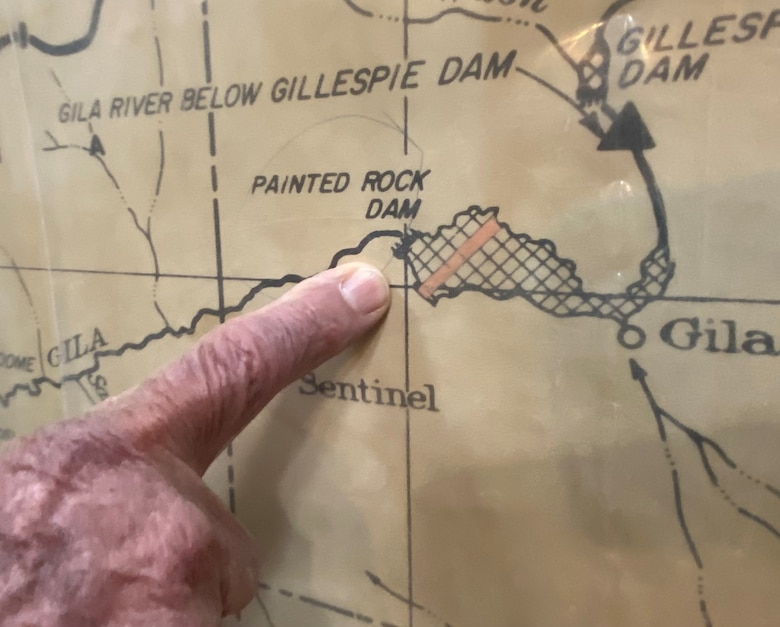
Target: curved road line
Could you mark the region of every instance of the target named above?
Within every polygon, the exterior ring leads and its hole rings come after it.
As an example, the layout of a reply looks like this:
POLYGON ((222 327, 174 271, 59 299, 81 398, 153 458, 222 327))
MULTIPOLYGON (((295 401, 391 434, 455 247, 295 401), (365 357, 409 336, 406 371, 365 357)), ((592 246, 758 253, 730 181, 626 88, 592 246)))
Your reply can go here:
POLYGON ((434 23, 439 20, 448 15, 455 14, 459 14, 477 20, 489 22, 501 22, 502 18, 498 16, 487 16, 459 7, 455 7, 444 10, 433 16, 426 18, 407 18, 407 24, 429 24, 434 23))
POLYGON ((347 5, 354 11, 363 16, 368 17, 374 17, 374 13, 359 6, 352 0, 344 0, 347 5))
POLYGON ((41 39, 35 35, 27 34, 25 22, 20 23, 19 30, 15 34, 8 33, 0 37, 0 51, 11 44, 15 39, 22 48, 29 45, 43 53, 52 56, 67 56, 84 51, 92 44, 97 32, 104 0, 95 0, 92 10, 90 20, 86 34, 81 37, 62 44, 54 44, 41 39))

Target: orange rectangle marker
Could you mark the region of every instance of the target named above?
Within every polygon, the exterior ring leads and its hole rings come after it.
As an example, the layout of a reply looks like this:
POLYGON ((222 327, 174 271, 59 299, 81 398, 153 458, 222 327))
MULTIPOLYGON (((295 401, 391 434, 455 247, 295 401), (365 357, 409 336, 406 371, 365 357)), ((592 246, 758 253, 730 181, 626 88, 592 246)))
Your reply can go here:
POLYGON ((450 278, 491 238, 500 231, 501 227, 495 218, 491 218, 480 227, 477 231, 455 250, 451 257, 428 278, 421 286, 418 291, 421 296, 428 299, 432 296, 433 292, 446 282, 450 278))

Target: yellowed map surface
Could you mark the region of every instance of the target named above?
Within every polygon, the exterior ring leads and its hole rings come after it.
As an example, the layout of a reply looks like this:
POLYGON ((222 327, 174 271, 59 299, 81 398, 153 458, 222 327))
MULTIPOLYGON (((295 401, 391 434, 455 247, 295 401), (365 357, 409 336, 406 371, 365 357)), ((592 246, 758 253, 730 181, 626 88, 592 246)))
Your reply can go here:
POLYGON ((232 445, 206 478, 258 540, 265 567, 254 603, 226 625, 359 627, 756 627, 777 625, 780 608, 780 319, 780 172, 780 5, 766 0, 581 0, 70 0, 5 0, 0 9, 0 439, 7 440, 78 412, 137 383, 228 317, 260 307, 311 273, 347 260, 362 259, 383 267, 394 288, 388 321, 371 339, 292 386, 232 445))

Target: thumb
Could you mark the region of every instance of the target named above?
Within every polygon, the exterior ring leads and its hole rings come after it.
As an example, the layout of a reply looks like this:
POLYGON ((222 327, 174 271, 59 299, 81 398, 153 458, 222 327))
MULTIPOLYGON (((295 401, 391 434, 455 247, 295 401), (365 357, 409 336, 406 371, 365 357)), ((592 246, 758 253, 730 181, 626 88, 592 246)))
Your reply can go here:
POLYGON ((389 286, 379 270, 365 264, 352 263, 329 270, 304 281, 278 300, 258 311, 233 319, 205 336, 185 355, 130 392, 112 400, 96 411, 102 412, 113 430, 140 446, 161 445, 202 474, 225 447, 282 388, 337 354, 376 325, 382 319, 389 305, 389 286))

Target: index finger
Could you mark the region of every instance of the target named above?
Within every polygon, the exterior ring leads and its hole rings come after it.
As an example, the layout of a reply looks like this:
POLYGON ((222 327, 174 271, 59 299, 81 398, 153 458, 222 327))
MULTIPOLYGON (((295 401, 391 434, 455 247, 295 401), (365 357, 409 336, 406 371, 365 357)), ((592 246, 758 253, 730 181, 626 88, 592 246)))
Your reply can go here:
POLYGON ((365 264, 353 263, 329 270, 304 281, 278 300, 258 311, 233 319, 205 336, 187 353, 136 388, 96 409, 98 413, 105 414, 111 428, 141 447, 161 445, 202 474, 227 445, 282 388, 337 354, 376 325, 383 317, 389 305, 390 292, 387 282, 378 270, 365 264))

